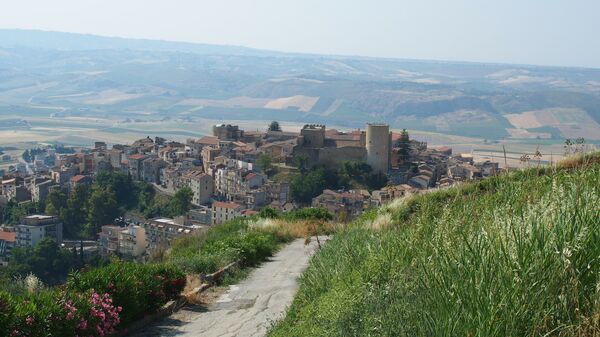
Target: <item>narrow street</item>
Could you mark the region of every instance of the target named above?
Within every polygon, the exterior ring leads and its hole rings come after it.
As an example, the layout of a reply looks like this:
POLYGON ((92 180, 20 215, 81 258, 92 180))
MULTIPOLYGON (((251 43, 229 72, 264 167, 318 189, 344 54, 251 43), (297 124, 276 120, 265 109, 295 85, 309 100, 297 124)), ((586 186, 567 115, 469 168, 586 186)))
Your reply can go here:
POLYGON ((192 307, 183 309, 143 330, 136 333, 135 337, 148 336, 237 336, 241 337, 254 336, 264 336, 271 323, 281 318, 291 303, 298 288, 297 279, 306 268, 311 257, 317 247, 317 242, 313 239, 310 244, 305 246, 303 239, 298 239, 287 245, 272 258, 250 273, 247 279, 236 285, 230 286, 228 290, 206 307, 192 307))

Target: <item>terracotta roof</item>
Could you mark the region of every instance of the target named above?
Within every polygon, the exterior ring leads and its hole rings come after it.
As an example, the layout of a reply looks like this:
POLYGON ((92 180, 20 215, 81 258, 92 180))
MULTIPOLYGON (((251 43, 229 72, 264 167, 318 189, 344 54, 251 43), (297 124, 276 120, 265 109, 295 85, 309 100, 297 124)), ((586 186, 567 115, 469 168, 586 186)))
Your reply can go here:
POLYGON ((252 172, 253 173, 248 173, 245 178, 247 180, 249 180, 257 176, 257 174, 252 172))
POLYGON ((233 202, 214 202, 213 204, 213 208, 221 208, 236 209, 241 207, 242 206, 238 204, 233 202))
POLYGON ((0 231, 0 240, 8 242, 16 242, 16 232, 10 232, 0 231))
POLYGON ((219 141, 217 137, 211 136, 204 136, 198 140, 197 139, 197 143, 201 144, 212 145, 218 145, 219 143, 219 141))
POLYGON ((78 183, 86 179, 87 177, 83 175, 75 175, 77 176, 73 176, 71 179, 72 182, 78 183))
POLYGON ((142 154, 134 154, 127 157, 130 159, 137 160, 138 160, 146 158, 146 156, 142 154))

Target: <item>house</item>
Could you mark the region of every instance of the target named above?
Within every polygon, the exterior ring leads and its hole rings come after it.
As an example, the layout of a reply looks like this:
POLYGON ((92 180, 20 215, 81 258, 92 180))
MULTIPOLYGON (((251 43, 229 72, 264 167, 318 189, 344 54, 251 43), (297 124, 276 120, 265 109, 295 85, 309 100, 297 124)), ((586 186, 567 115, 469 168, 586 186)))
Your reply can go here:
POLYGON ((192 224, 203 225, 212 225, 212 207, 202 206, 201 207, 194 209, 189 210, 187 214, 188 221, 192 224))
POLYGON ((142 180, 143 162, 147 157, 146 155, 140 154, 138 154, 128 155, 127 160, 128 164, 129 172, 133 180, 137 180, 138 181, 142 180))
POLYGON ((75 175, 77 176, 73 176, 70 180, 70 187, 71 191, 74 191, 77 186, 84 185, 89 185, 93 182, 92 181, 91 177, 82 175, 75 175))
POLYGON ((378 207, 386 204, 392 201, 393 199, 393 195, 387 190, 377 190, 372 192, 372 202, 373 206, 378 207))
POLYGON ((171 242, 182 236, 189 235, 196 232, 201 231, 206 229, 206 227, 196 225, 186 226, 182 222, 166 218, 155 218, 146 221, 142 226, 145 230, 148 251, 152 252, 158 249, 163 249, 171 247, 171 242))
POLYGON ((426 189, 430 186, 432 179, 432 177, 428 175, 424 172, 423 174, 420 174, 409 179, 408 184, 412 187, 420 189, 426 189))
POLYGON ((44 238, 49 237, 51 238, 59 244, 62 244, 62 224, 57 217, 46 215, 31 215, 22 219, 21 223, 15 227, 16 231, 17 246, 34 246, 44 238))
POLYGON ((105 257, 112 255, 117 255, 119 252, 119 235, 122 230, 122 228, 118 226, 110 225, 106 225, 101 227, 101 232, 97 234, 99 235, 98 243, 99 247, 100 255, 105 257))
POLYGON ((221 224, 231 220, 241 215, 241 211, 244 210, 242 206, 236 203, 232 202, 214 202, 212 206, 212 211, 213 219, 212 223, 213 225, 217 224, 221 224))
POLYGON ((456 180, 470 180, 481 177, 481 170, 473 165, 466 163, 459 163, 448 167, 447 176, 456 180))
POLYGON ((41 180, 43 181, 39 182, 34 181, 31 191, 32 199, 32 201, 37 202, 44 200, 49 193, 50 189, 52 186, 56 186, 52 180, 41 180))
POLYGON ((16 246, 16 232, 12 229, 4 227, 0 227, 0 266, 5 265, 10 257, 10 253, 12 249, 16 246))
POLYGON ((198 170, 193 170, 186 174, 184 178, 188 180, 188 185, 193 192, 192 203, 196 205, 200 205, 208 203, 211 199, 214 192, 214 181, 212 177, 198 170))
POLYGON ((160 184, 160 174, 161 170, 167 167, 167 162, 161 159, 157 158, 149 157, 151 158, 147 158, 141 162, 142 166, 142 170, 140 173, 140 180, 144 181, 148 183, 160 184))
POLYGON ((121 230, 118 235, 118 248, 119 254, 122 258, 127 259, 138 260, 145 254, 147 245, 146 238, 145 230, 143 227, 135 225, 130 225, 126 228, 121 230))
POLYGON ((344 191, 338 192, 327 189, 322 192, 322 194, 314 198, 313 197, 312 206, 315 207, 325 208, 337 218, 346 218, 346 219, 355 217, 362 213, 369 205, 371 199, 364 197, 366 196, 356 191, 344 191))

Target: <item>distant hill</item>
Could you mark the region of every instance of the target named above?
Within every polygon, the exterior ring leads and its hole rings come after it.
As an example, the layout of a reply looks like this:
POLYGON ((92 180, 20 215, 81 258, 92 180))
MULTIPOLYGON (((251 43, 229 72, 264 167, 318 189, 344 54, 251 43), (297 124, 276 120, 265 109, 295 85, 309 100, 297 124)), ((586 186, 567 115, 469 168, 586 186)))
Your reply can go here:
POLYGON ((388 122, 394 127, 415 129, 491 139, 554 139, 584 137, 591 141, 600 141, 600 69, 569 68, 495 64, 386 59, 281 53, 241 47, 106 37, 66 33, 19 30, 0 30, 0 116, 18 113, 28 116, 55 114, 59 116, 139 116, 205 118, 223 120, 237 119, 327 123, 352 128, 374 120, 388 122))
POLYGON ((101 50, 112 49, 125 49, 145 51, 163 51, 208 54, 245 55, 275 55, 279 53, 237 46, 230 46, 154 40, 99 36, 95 35, 37 30, 5 29, 0 29, 0 46, 12 48, 17 47, 51 49, 67 51, 101 50))

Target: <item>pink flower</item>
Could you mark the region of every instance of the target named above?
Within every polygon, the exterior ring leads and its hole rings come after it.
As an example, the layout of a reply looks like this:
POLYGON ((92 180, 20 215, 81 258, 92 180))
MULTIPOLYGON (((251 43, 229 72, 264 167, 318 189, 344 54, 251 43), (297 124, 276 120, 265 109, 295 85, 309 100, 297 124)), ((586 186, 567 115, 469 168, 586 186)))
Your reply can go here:
POLYGON ((30 316, 29 315, 26 319, 26 324, 30 326, 34 323, 34 318, 30 316))

